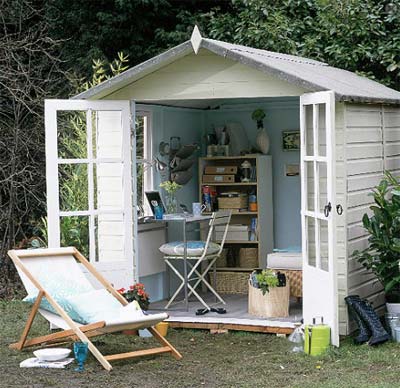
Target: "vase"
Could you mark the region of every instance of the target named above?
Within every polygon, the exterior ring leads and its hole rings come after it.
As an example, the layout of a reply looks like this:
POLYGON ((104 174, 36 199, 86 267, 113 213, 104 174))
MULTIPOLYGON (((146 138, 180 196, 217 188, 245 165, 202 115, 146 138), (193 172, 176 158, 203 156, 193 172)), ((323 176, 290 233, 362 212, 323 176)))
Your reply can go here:
POLYGON ((267 154, 269 150, 270 144, 270 142, 268 134, 265 128, 259 128, 256 138, 256 145, 259 151, 263 153, 263 154, 267 154))
POLYGON ((172 214, 177 213, 178 209, 177 200, 175 194, 169 193, 168 193, 166 197, 166 208, 167 214, 172 214))

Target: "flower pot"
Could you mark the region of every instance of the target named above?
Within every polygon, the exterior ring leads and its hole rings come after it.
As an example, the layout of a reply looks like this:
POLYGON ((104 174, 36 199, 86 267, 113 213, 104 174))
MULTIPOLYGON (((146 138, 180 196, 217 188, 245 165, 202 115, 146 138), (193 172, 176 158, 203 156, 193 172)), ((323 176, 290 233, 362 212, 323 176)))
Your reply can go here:
POLYGON ((169 325, 168 322, 161 322, 155 325, 155 329, 164 337, 166 337, 168 330, 169 325))
POLYGON ((122 334, 127 335, 132 335, 137 336, 138 334, 138 330, 134 329, 126 329, 128 330, 124 330, 123 329, 122 334))
POLYGON ((263 294, 261 289, 256 288, 249 284, 248 314, 264 318, 281 317, 281 318, 289 316, 289 302, 290 290, 289 283, 284 287, 276 287, 270 288, 269 292, 263 294))

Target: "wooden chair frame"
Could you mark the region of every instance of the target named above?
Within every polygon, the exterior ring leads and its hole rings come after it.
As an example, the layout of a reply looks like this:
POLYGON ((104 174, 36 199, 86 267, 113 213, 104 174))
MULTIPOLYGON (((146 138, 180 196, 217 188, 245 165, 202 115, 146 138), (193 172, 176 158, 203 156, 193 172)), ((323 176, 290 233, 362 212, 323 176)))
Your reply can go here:
MULTIPOLYGON (((13 349, 21 350, 27 347, 47 344, 66 343, 64 342, 78 340, 88 343, 88 348, 93 355, 108 372, 113 369, 109 361, 145 356, 164 353, 169 353, 178 360, 182 358, 180 353, 153 327, 147 327, 151 333, 162 346, 154 348, 104 356, 94 345, 88 338, 105 334, 101 329, 106 328, 106 323, 102 321, 81 326, 72 320, 59 304, 56 301, 34 277, 22 262, 20 258, 27 259, 32 259, 49 256, 59 256, 72 255, 124 306, 128 304, 126 300, 95 268, 77 249, 71 247, 69 248, 61 248, 33 250, 11 250, 7 253, 13 261, 16 267, 19 268, 39 291, 37 299, 33 305, 25 326, 19 341, 8 346, 13 349), (39 309, 40 303, 44 296, 57 313, 66 323, 70 329, 51 334, 28 339, 28 335, 35 317, 39 309)), ((138 323, 132 322, 117 328, 106 332, 116 332, 127 329, 134 328, 138 323)))

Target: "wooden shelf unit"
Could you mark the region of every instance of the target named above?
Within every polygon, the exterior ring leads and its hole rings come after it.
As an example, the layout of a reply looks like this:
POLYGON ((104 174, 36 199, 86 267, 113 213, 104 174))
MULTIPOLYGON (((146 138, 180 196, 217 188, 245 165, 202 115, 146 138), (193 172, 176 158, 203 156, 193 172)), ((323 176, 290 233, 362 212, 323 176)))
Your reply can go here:
MULTIPOLYGON (((224 187, 230 191, 236 191, 248 193, 252 190, 257 196, 257 212, 249 211, 233 211, 232 216, 231 223, 245 224, 250 225, 252 218, 257 218, 258 225, 257 228, 258 241, 227 240, 224 244, 239 247, 258 247, 258 266, 265 269, 267 254, 273 251, 273 194, 272 171, 272 157, 268 155, 252 154, 253 155, 235 156, 230 156, 226 157, 220 156, 199 158, 199 194, 200 202, 203 202, 202 191, 203 186, 215 186, 217 193, 225 192, 224 187), (202 183, 202 177, 206 166, 236 166, 240 167, 244 160, 248 160, 252 165, 256 167, 256 182, 206 183, 202 183)), ((218 271, 229 270, 248 272, 248 268, 231 267, 225 268, 217 268, 218 271)))

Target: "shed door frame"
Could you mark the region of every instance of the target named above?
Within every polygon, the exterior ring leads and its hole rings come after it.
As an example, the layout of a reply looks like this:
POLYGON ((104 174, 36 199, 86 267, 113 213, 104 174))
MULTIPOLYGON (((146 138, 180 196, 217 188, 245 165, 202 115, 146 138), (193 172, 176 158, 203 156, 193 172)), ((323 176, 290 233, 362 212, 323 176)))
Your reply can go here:
POLYGON ((312 323, 313 318, 324 314, 325 322, 331 327, 331 341, 334 346, 339 345, 336 247, 336 203, 335 166, 336 162, 335 145, 335 100, 333 90, 324 92, 308 93, 300 97, 301 158, 301 194, 302 245, 303 267, 303 316, 306 324, 312 323), (312 123, 306 122, 311 114, 312 123), (322 113, 324 123, 319 122, 322 113), (326 197, 321 201, 321 193, 326 197), (311 110, 307 115, 307 109, 311 110))
POLYGON ((110 280, 118 287, 127 286, 135 279, 135 241, 136 227, 134 207, 136 203, 134 193, 136 182, 136 170, 132 166, 132 161, 135 157, 135 149, 132 139, 134 132, 135 102, 126 100, 119 101, 113 100, 100 101, 51 99, 45 101, 46 158, 47 210, 48 247, 59 247, 61 243, 60 236, 60 223, 61 217, 89 217, 89 259, 95 267, 107 277, 107 273, 114 273, 110 280), (58 111, 71 112, 78 111, 85 112, 86 122, 86 129, 87 153, 86 158, 76 159, 64 159, 58 156, 58 130, 57 115, 58 111), (93 181, 94 168, 92 167, 96 164, 117 163, 122 164, 123 204, 122 209, 112 210, 96 209, 94 204, 95 192, 93 181), (88 200, 88 207, 84 210, 72 210, 64 211, 60 210, 59 174, 59 166, 65 164, 74 165, 87 164, 88 200), (98 146, 93 144, 93 133, 92 112, 121 112, 121 133, 122 139, 121 154, 120 158, 112 157, 104 157, 100 158, 93 155, 93 149, 98 146), (124 259, 120 260, 100 262, 96 254, 95 221, 95 216, 123 214, 123 223, 124 259))

